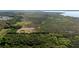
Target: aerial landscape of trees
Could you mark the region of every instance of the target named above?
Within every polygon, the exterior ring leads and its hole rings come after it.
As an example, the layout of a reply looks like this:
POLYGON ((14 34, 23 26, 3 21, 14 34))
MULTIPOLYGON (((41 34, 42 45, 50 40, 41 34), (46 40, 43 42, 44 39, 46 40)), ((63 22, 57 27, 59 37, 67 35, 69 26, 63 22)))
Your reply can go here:
POLYGON ((5 20, 5 17, 2 21, 0 17, 0 48, 79 48, 79 19, 78 17, 74 17, 61 15, 63 13, 59 12, 44 12, 40 11, 36 12, 38 11, 34 12, 30 11, 31 12, 27 11, 22 12, 20 11, 21 12, 17 11, 19 12, 13 11, 15 12, 9 11, 11 12, 0 12, 0 16, 3 17, 8 16, 6 17, 11 17, 11 19, 9 19, 5 20))

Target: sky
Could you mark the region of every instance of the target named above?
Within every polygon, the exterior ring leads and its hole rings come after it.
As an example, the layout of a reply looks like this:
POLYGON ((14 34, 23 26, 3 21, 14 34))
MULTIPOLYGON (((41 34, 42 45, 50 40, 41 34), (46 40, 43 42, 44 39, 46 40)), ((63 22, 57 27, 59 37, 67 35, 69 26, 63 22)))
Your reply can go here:
MULTIPOLYGON (((0 0, 0 10, 79 10, 78 6, 79 4, 79 0, 0 0)), ((78 17, 79 16, 79 12, 65 12, 66 13, 63 15, 76 16, 78 17)))
POLYGON ((64 10, 62 9, 67 10, 79 10, 78 6, 79 2, 79 0, 0 0, 0 9, 3 10, 7 9, 8 10, 13 10, 17 9, 18 10, 27 10, 25 9, 30 10, 64 10))

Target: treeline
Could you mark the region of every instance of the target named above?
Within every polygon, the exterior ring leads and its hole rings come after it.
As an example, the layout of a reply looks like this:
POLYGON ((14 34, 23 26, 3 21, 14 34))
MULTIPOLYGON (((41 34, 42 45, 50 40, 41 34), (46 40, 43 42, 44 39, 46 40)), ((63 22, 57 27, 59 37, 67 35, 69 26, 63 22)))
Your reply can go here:
POLYGON ((49 33, 10 33, 6 34, 0 37, 0 47, 3 48, 66 48, 79 47, 79 44, 76 42, 79 42, 79 35, 75 35, 75 36, 68 37, 63 34, 49 33))

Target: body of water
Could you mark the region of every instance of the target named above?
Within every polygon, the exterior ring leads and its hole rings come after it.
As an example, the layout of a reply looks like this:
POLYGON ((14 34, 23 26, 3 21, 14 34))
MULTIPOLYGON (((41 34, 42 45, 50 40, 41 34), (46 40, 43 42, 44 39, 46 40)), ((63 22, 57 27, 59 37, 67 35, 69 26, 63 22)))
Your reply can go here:
POLYGON ((65 11, 63 15, 66 16, 68 16, 79 17, 79 11, 65 11))
POLYGON ((63 14, 61 15, 68 16, 79 17, 79 11, 78 10, 76 11, 77 10, 73 11, 74 10, 68 11, 63 11, 59 10, 61 11, 43 11, 46 12, 63 12, 63 14))

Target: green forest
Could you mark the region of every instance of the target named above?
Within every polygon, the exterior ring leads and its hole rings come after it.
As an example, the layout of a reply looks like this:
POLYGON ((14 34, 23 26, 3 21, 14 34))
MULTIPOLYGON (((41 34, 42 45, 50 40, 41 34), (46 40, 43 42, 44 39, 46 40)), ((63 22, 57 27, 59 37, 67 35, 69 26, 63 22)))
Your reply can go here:
POLYGON ((35 11, 36 12, 28 11, 17 11, 11 12, 13 11, 8 11, 6 12, 0 12, 0 48, 79 48, 79 18, 77 17, 66 16, 62 15, 64 13, 60 12, 51 12, 35 11))

